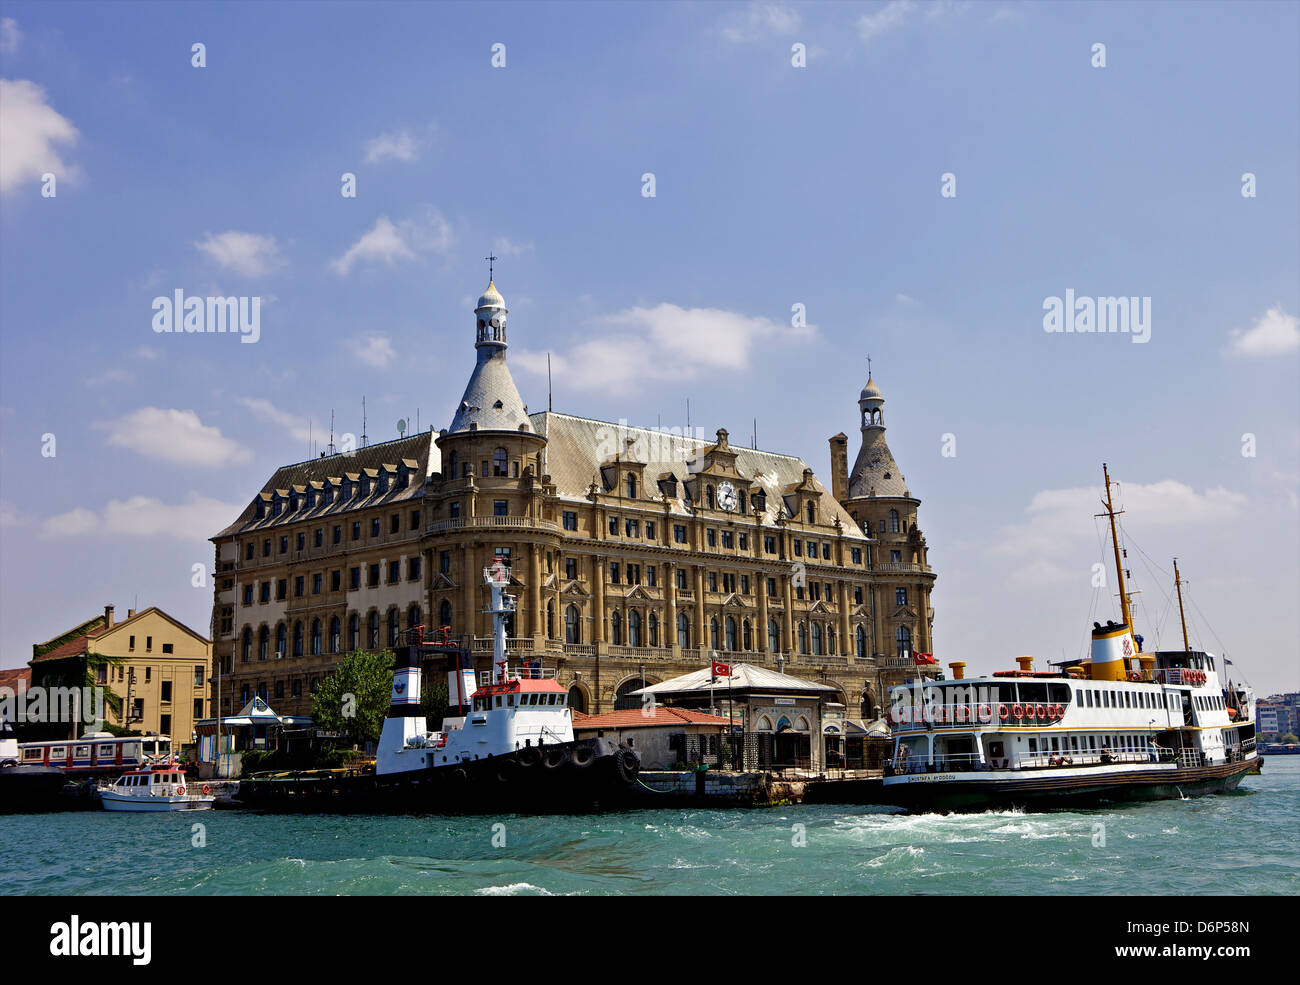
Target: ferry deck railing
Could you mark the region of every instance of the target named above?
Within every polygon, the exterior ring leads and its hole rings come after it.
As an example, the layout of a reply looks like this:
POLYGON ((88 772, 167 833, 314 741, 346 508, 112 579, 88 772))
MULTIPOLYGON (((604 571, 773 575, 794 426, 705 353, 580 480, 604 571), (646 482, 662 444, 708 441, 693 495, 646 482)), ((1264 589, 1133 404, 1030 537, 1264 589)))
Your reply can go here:
POLYGON ((1049 752, 1022 756, 1013 764, 1009 758, 987 757, 982 760, 975 754, 936 755, 931 763, 923 756, 895 757, 889 765, 894 775, 908 775, 938 772, 970 772, 1015 769, 1051 769, 1065 767, 1116 765, 1121 763, 1148 764, 1177 761, 1183 766, 1200 765, 1199 751, 1182 749, 1181 753, 1196 753, 1192 756, 1175 758, 1173 750, 1158 747, 1147 750, 1131 750, 1072 752, 1049 752))

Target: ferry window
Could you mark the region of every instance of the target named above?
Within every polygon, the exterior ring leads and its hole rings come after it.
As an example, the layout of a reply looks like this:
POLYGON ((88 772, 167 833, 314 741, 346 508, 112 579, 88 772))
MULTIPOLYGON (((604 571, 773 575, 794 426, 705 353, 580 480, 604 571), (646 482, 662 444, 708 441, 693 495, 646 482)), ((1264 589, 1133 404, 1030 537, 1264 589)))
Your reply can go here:
POLYGON ((1077 752, 1079 751, 1079 745, 1077 736, 1070 736, 1070 742, 1072 751, 1077 752))
POLYGON ((556 704, 560 705, 564 705, 566 702, 567 695, 556 695, 556 704))
POLYGON ((1031 736, 1028 741, 1028 746, 1030 754, 1036 754, 1037 750, 1037 739, 1031 736))
POLYGON ((1051 737, 1051 748, 1053 752, 1059 752, 1059 739, 1056 737, 1051 737))
POLYGON ((502 696, 497 694, 495 704, 497 708, 502 707, 502 696))

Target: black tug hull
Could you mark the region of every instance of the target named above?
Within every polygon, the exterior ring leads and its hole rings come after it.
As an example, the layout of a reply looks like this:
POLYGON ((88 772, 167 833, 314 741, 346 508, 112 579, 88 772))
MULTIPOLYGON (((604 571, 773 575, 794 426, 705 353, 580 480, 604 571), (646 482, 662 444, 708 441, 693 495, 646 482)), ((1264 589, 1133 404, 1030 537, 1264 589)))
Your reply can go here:
POLYGON ((1049 772, 1035 771, 1028 776, 1007 776, 987 780, 886 783, 879 797, 880 803, 902 807, 912 812, 958 813, 1005 809, 1020 809, 1031 811, 1103 806, 1118 803, 1190 798, 1233 791, 1251 770, 1253 759, 1213 766, 1133 772, 1082 778, 1075 776, 1053 778, 1049 772))
POLYGON ((68 809, 71 803, 60 794, 69 781, 62 771, 53 767, 16 765, 0 767, 0 814, 15 813, 33 813, 68 809))
POLYGON ((522 749, 513 753, 385 777, 372 772, 347 774, 325 771, 284 774, 241 781, 237 797, 238 806, 265 811, 301 813, 406 813, 461 814, 501 812, 566 813, 595 810, 621 802, 635 783, 639 765, 634 754, 605 737, 522 749))

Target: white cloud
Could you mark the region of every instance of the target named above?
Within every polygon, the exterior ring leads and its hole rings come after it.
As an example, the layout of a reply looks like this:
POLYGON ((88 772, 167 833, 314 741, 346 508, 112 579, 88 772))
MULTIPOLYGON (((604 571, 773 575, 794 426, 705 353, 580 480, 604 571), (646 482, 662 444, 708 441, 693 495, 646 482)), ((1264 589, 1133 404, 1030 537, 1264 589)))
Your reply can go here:
POLYGON ((1234 328, 1232 332, 1231 353, 1243 356, 1268 356, 1289 352, 1300 348, 1300 319, 1293 315, 1289 315, 1279 306, 1274 306, 1257 319, 1253 327, 1245 332, 1234 328))
POLYGON ((187 465, 220 466, 251 461, 251 453, 236 442, 222 435, 218 428, 203 425, 195 411, 144 407, 113 421, 96 425, 108 431, 108 444, 128 448, 146 456, 187 465))
POLYGON ((59 180, 75 179, 79 173, 76 167, 65 163, 55 148, 56 144, 74 145, 79 135, 76 127, 48 104, 44 89, 31 81, 0 79, 0 141, 4 145, 0 157, 0 192, 7 192, 30 180, 37 180, 46 172, 54 173, 59 180))
POLYGON ((732 15, 723 22, 720 30, 724 39, 734 43, 744 43, 762 40, 775 36, 783 37, 800 28, 801 19, 799 14, 784 4, 767 2, 752 2, 742 11, 732 15))
POLYGON ((246 277, 254 278, 264 276, 283 266, 283 262, 276 239, 272 236, 236 231, 228 231, 218 234, 205 233, 205 238, 193 244, 224 268, 246 277))
POLYGON ((282 428, 295 440, 308 441, 312 434, 309 424, 299 416, 278 408, 265 398, 237 397, 234 402, 245 407, 257 416, 282 428))
POLYGON ((409 130, 403 129, 395 132, 385 133, 366 142, 365 164, 373 164, 389 159, 410 163, 416 160, 418 156, 419 143, 409 130))
MULTIPOLYGON (((792 329, 765 318, 751 317, 720 309, 700 308, 687 309, 663 302, 653 308, 635 307, 596 319, 597 330, 589 340, 578 343, 566 354, 552 355, 553 371, 563 374, 568 385, 586 389, 601 389, 632 386, 644 381, 689 379, 714 369, 743 369, 748 367, 755 345, 768 339, 781 338, 785 341, 801 341, 812 337, 815 328, 792 329)), ((546 353, 522 352, 515 358, 522 368, 538 374, 546 373, 546 353)))
POLYGON ((117 536, 151 537, 163 536, 192 541, 204 541, 226 526, 242 509, 241 505, 222 502, 192 491, 182 504, 167 504, 154 497, 135 496, 125 500, 110 500, 99 514, 83 506, 49 518, 42 524, 42 534, 47 537, 80 536, 96 533, 117 536))
POLYGON ((5 500, 0 500, 0 528, 8 528, 20 526, 21 522, 17 508, 13 503, 5 500))
POLYGON ((351 347, 354 354, 358 359, 367 364, 380 369, 387 368, 397 354, 389 339, 384 335, 372 334, 352 342, 351 347))
POLYGON ((417 217, 394 224, 386 215, 381 215, 373 226, 339 258, 331 262, 330 267, 341 276, 346 276, 358 261, 377 261, 392 265, 401 260, 415 260, 418 253, 432 253, 445 256, 450 252, 454 239, 450 223, 435 210, 427 208, 417 217))
POLYGON ((533 252, 535 246, 531 243, 516 243, 506 237, 498 237, 493 244, 493 252, 499 256, 517 256, 533 252))
POLYGON ((912 0, 892 0, 872 14, 863 15, 858 22, 859 36, 865 42, 870 42, 882 35, 903 25, 909 16, 914 7, 912 0))
POLYGON ((132 382, 134 378, 133 374, 118 368, 111 368, 86 380, 88 386, 95 387, 113 384, 124 384, 132 382))
POLYGON ((17 52, 22 34, 13 18, 2 18, 0 22, 0 54, 13 54, 17 52))
POLYGON ((150 361, 155 361, 161 357, 161 350, 148 346, 139 346, 134 351, 134 355, 141 360, 150 361))

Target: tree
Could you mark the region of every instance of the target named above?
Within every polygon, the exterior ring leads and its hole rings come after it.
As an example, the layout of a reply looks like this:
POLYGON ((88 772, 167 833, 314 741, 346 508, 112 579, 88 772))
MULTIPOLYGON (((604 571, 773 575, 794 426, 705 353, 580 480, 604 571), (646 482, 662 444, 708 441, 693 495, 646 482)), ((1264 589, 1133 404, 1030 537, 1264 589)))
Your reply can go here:
POLYGON ((1295 734, 1289 733, 1279 735, 1278 742, 1282 744, 1297 744, 1300 740, 1295 734))
POLYGON ((334 671, 322 680, 313 700, 313 721, 316 727, 341 734, 350 742, 357 745, 378 739, 389 707, 393 679, 394 653, 386 650, 380 653, 357 651, 347 654, 334 671))

